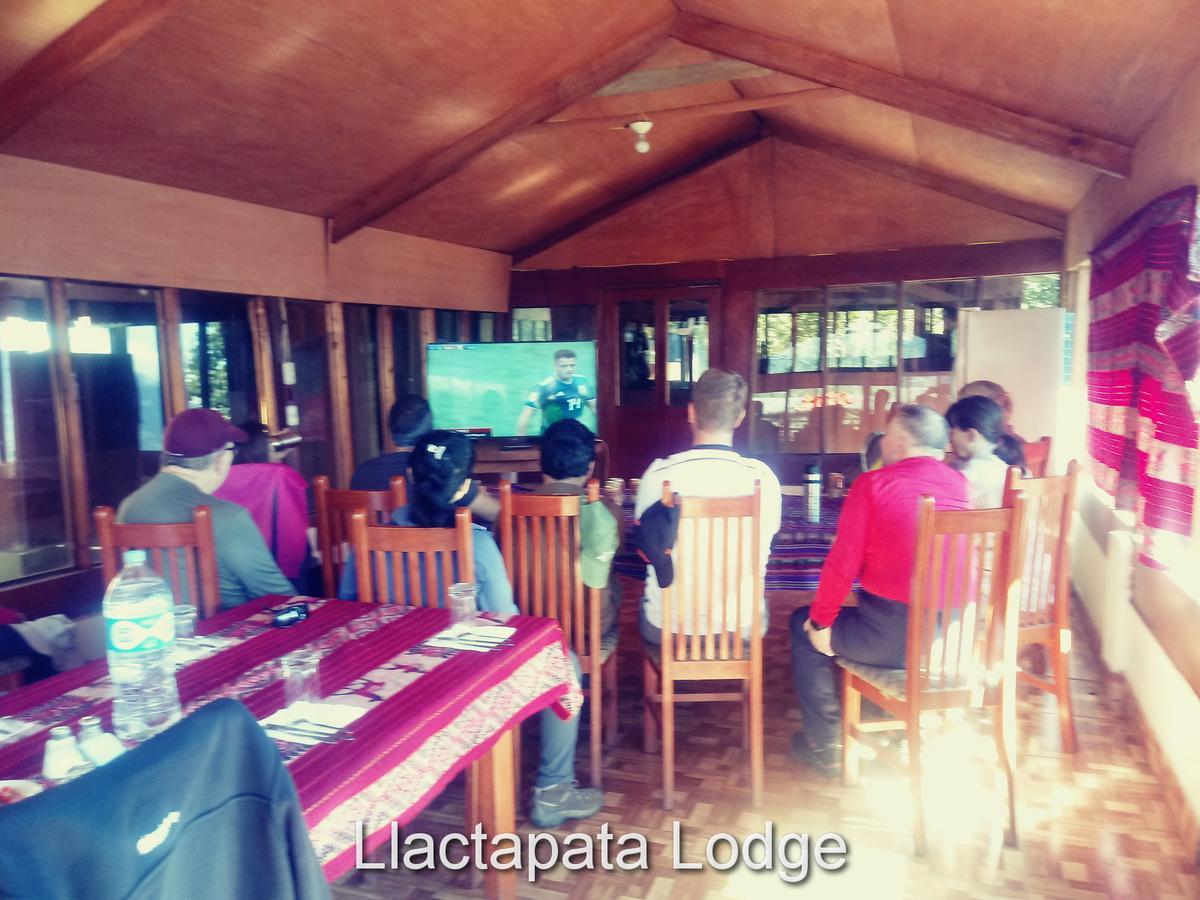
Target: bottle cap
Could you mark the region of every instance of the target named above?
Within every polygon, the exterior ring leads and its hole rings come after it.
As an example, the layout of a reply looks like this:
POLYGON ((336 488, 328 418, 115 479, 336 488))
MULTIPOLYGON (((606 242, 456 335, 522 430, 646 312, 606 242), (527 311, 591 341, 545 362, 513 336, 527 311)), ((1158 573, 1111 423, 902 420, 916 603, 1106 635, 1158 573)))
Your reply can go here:
POLYGON ((124 565, 129 565, 146 564, 148 557, 146 550, 125 550, 122 557, 124 565))

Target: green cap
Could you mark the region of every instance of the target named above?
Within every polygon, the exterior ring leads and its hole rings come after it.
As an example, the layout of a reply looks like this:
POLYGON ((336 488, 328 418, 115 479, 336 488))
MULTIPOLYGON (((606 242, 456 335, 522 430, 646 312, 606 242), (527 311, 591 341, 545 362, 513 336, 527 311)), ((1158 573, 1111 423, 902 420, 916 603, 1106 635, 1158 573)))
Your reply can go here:
POLYGON ((580 563, 582 579, 586 586, 592 588, 603 588, 607 586, 612 562, 620 541, 619 529, 616 519, 603 503, 598 501, 593 503, 582 502, 580 513, 580 563))

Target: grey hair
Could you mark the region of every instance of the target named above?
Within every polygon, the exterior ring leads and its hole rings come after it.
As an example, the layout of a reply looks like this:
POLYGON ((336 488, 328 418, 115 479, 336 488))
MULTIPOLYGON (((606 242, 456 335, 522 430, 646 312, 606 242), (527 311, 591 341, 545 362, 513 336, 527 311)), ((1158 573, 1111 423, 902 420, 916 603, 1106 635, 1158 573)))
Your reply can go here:
POLYGON ((918 445, 933 450, 944 451, 949 441, 949 427, 945 418, 934 409, 920 404, 902 404, 895 409, 893 416, 918 445))
POLYGON ((203 471, 212 467, 221 453, 225 452, 223 447, 207 455, 200 457, 187 458, 165 452, 161 456, 160 467, 172 466, 194 471, 203 471))

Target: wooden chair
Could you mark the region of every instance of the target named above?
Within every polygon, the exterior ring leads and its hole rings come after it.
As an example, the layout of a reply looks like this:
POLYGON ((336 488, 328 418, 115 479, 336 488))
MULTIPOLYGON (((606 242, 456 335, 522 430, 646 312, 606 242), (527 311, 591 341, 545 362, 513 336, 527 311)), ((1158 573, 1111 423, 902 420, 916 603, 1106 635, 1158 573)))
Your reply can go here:
POLYGON ((1052 437, 1044 436, 1037 441, 1023 444, 1023 451, 1030 476, 1034 478, 1041 478, 1046 476, 1052 443, 1052 437))
POLYGON ((663 748, 663 808, 670 810, 673 802, 675 750, 674 704, 685 702, 741 702, 744 746, 749 745, 752 804, 761 805, 764 773, 762 661, 763 547, 760 538, 760 487, 757 481, 752 496, 726 498, 675 498, 665 483, 663 504, 679 506, 678 538, 672 555, 674 574, 672 586, 662 589, 662 646, 644 643, 644 748, 653 751, 656 718, 661 725, 663 748), (740 690, 701 693, 677 691, 677 686, 690 681, 741 681, 740 690))
POLYGON ((1024 568, 1019 618, 1018 651, 1025 646, 1038 645, 1044 648, 1051 665, 1054 679, 1051 683, 1039 674, 1018 670, 1018 677, 1042 690, 1057 695, 1062 749, 1073 754, 1077 748, 1069 681, 1069 658, 1072 642, 1070 623, 1070 572, 1069 545, 1077 479, 1078 463, 1071 459, 1065 475, 1024 479, 1016 467, 1010 468, 1003 501, 1004 506, 1012 506, 1018 493, 1026 497, 1025 533, 1022 538, 1024 550, 1024 568))
POLYGON ((457 582, 475 583, 470 511, 464 508, 456 510, 454 528, 428 528, 369 525, 368 512, 360 508, 350 513, 349 540, 354 556, 359 601, 369 603, 396 602, 418 607, 439 607, 450 586, 457 582))
POLYGON ((914 842, 917 855, 925 853, 926 834, 921 762, 921 712, 984 707, 992 711, 995 738, 1008 789, 1008 826, 1005 839, 1008 846, 1016 846, 1015 795, 1015 723, 1016 615, 1022 564, 1022 543, 1012 538, 1021 533, 1026 504, 1019 493, 1010 508, 961 511, 936 511, 933 497, 920 499, 915 569, 908 621, 906 670, 877 667, 837 658, 843 670, 843 775, 847 785, 856 782, 858 758, 854 745, 863 733, 903 727, 907 733, 914 809, 914 842), (862 696, 889 712, 896 720, 862 723, 859 718, 862 696))
POLYGON ((390 523, 393 509, 407 505, 406 481, 402 475, 391 478, 389 491, 365 491, 330 489, 328 476, 320 475, 312 479, 317 519, 318 543, 322 559, 323 587, 325 597, 335 597, 346 561, 349 557, 348 524, 350 514, 359 508, 367 512, 370 524, 381 525, 390 523))
MULTIPOLYGON (((617 661, 615 636, 608 642, 602 632, 601 616, 606 590, 583 585, 579 556, 581 540, 580 528, 581 498, 577 496, 514 493, 507 480, 501 483, 499 529, 503 558, 521 614, 557 618, 588 679, 587 697, 590 707, 592 786, 602 787, 601 740, 611 746, 616 740, 617 661)), ((599 502, 599 484, 594 478, 586 484, 588 503, 599 502)))
POLYGON ((216 614, 220 603, 220 589, 210 512, 207 506, 195 507, 192 522, 173 524, 115 524, 112 507, 100 506, 94 509, 94 520, 99 544, 103 579, 106 585, 117 575, 122 566, 122 555, 125 550, 136 549, 147 550, 147 563, 168 582, 177 603, 182 603, 184 598, 196 607, 200 619, 216 614))

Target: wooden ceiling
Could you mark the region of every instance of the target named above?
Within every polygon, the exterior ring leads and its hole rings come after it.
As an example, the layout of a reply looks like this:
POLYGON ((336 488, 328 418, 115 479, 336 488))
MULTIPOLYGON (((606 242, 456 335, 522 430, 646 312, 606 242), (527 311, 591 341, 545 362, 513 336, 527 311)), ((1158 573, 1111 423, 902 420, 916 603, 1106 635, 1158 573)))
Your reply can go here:
POLYGON ((1093 0, 1083 5, 1057 0, 714 0, 502 0, 448 0, 435 4, 307 0, 13 0, 0 5, 0 152, 326 217, 335 241, 368 225, 513 254, 519 266, 594 265, 854 250, 1054 234, 1097 177, 1128 175, 1132 146, 1200 56, 1200 8, 1191 0, 1093 0), (654 121, 649 154, 636 154, 627 122, 645 116, 654 121))

